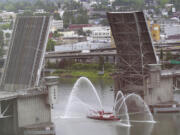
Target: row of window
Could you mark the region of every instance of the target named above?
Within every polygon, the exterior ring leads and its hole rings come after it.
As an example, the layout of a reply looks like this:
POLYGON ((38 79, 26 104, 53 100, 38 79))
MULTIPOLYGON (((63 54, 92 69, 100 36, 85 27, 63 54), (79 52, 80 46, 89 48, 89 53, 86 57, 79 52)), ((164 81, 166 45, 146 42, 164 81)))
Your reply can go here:
POLYGON ((95 37, 97 35, 106 35, 110 36, 110 33, 94 33, 95 37))

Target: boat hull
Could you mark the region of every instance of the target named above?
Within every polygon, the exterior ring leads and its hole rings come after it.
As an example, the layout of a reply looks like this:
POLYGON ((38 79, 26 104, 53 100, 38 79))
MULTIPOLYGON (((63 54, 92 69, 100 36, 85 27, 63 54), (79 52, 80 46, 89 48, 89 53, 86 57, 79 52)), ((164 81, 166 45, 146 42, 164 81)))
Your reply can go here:
POLYGON ((98 113, 98 115, 96 114, 92 115, 88 115, 87 118, 97 120, 111 121, 117 121, 121 119, 119 118, 114 116, 113 113, 107 112, 108 113, 104 112, 102 113, 98 113))

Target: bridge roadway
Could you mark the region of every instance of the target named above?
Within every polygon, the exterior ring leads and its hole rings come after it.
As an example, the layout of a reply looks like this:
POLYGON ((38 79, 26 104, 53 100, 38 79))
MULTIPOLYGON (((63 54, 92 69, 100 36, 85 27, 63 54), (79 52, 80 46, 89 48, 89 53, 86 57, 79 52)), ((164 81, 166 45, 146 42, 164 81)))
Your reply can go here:
MULTIPOLYGON (((55 58, 66 58, 64 57, 73 58, 86 58, 90 57, 103 56, 117 56, 116 49, 114 48, 106 48, 102 49, 90 50, 90 52, 88 53, 84 53, 80 51, 76 51, 60 52, 47 52, 45 56, 46 59, 55 58)), ((168 52, 169 51, 173 54, 179 54, 180 46, 166 46, 162 47, 164 52, 168 52)), ((158 55, 159 54, 161 49, 156 47, 156 51, 158 55)))
POLYGON ((45 57, 46 59, 55 58, 66 58, 64 57, 69 58, 86 58, 90 57, 103 56, 115 56, 117 55, 116 51, 111 51, 113 52, 94 52, 84 53, 80 52, 74 53, 60 53, 52 52, 54 53, 50 52, 52 53, 46 53, 45 57))
POLYGON ((168 47, 176 46, 180 46, 180 42, 164 42, 160 43, 154 43, 154 46, 157 47, 167 47, 170 46, 168 47))
POLYGON ((164 49, 162 50, 167 52, 170 51, 172 52, 175 51, 179 51, 180 50, 180 46, 169 46, 167 47, 160 47, 156 49, 158 53, 158 50, 160 53, 161 48, 164 49))

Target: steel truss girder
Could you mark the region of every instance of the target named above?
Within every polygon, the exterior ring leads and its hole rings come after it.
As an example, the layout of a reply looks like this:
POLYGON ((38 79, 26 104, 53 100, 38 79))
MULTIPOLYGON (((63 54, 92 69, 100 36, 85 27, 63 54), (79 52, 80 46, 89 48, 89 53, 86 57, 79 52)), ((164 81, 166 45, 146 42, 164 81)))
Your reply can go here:
POLYGON ((6 113, 8 110, 10 106, 10 102, 3 110, 2 107, 2 103, 0 101, 0 119, 4 118, 13 117, 10 115, 6 115, 6 113))
POLYGON ((125 13, 124 12, 120 13, 109 13, 107 14, 108 18, 111 28, 113 37, 114 37, 116 48, 117 48, 119 69, 123 71, 123 73, 119 73, 118 76, 119 74, 120 83, 123 84, 124 82, 124 86, 121 85, 122 89, 128 87, 126 86, 135 85, 139 85, 143 86, 144 84, 144 80, 147 75, 147 70, 146 65, 149 64, 155 64, 156 62, 156 56, 155 56, 149 32, 143 12, 129 12, 125 13))

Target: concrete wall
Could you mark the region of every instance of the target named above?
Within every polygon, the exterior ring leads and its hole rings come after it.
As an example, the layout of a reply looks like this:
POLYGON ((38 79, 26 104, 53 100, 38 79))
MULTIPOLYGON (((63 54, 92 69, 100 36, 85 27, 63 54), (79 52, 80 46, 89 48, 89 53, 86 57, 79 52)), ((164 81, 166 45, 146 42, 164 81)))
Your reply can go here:
POLYGON ((164 102, 172 101, 173 99, 173 78, 171 77, 162 77, 161 75, 160 86, 155 88, 149 89, 151 88, 147 89, 147 92, 144 98, 147 104, 151 105, 158 104, 164 102))
POLYGON ((45 104, 46 102, 46 95, 42 95, 38 96, 34 96, 25 98, 20 98, 17 100, 18 116, 18 121, 19 127, 22 127, 34 124, 38 124, 42 123, 51 122, 51 110, 49 105, 45 104))

